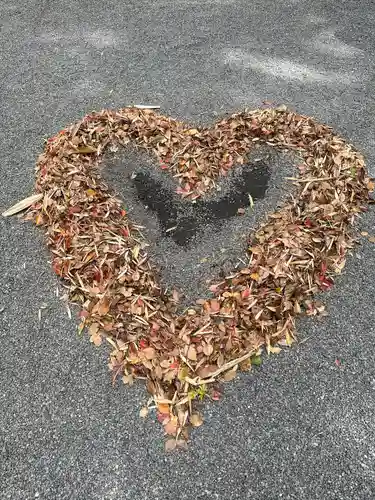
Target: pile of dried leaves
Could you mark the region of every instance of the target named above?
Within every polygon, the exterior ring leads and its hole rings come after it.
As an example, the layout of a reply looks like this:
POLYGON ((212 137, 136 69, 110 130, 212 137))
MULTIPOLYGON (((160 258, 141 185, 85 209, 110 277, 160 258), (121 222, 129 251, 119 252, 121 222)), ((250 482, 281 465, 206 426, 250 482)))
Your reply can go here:
MULTIPOLYGON (((215 383, 220 379, 231 380, 238 369, 247 370, 257 360, 263 345, 268 352, 278 352, 281 345, 291 345, 295 334, 295 316, 301 313, 312 315, 322 312, 323 306, 314 300, 314 292, 331 288, 334 276, 345 266, 345 255, 353 243, 349 228, 357 215, 366 208, 371 183, 366 174, 362 156, 328 127, 283 108, 240 112, 206 129, 189 128, 184 124, 146 109, 126 108, 118 111, 107 110, 89 115, 47 141, 44 153, 38 158, 36 190, 44 196, 27 215, 46 230, 48 243, 53 255, 53 268, 69 288, 70 300, 81 304, 80 331, 87 326, 92 343, 99 346, 105 337, 113 347, 109 362, 114 379, 121 374, 124 383, 131 384, 138 378, 146 379, 150 405, 156 404, 158 419, 164 426, 165 432, 175 438, 167 440, 167 449, 186 445, 189 425, 199 426, 203 419, 192 407, 193 400, 206 396, 216 400, 219 396, 215 383), (300 157, 299 176, 290 180, 298 185, 298 193, 280 211, 273 213, 249 240, 245 266, 211 288, 215 298, 199 300, 180 315, 177 311, 178 294, 164 292, 158 283, 157 272, 147 253, 147 244, 138 226, 129 219, 119 200, 115 199, 100 177, 97 163, 106 149, 131 142, 153 153, 163 169, 177 179, 176 188, 181 195, 193 200, 212 188, 218 180, 237 164, 242 164, 257 141, 296 152, 300 157)), ((148 409, 143 408, 140 415, 146 416, 148 409)))

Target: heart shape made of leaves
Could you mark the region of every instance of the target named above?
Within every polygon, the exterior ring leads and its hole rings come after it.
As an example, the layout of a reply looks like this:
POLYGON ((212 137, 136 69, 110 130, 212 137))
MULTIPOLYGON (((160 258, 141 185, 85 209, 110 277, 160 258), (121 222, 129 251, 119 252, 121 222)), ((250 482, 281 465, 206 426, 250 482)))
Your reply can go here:
POLYGON ((332 277, 344 268, 346 251, 353 243, 350 227, 368 201, 369 191, 363 157, 328 127, 282 107, 237 113, 220 121, 210 128, 193 128, 147 109, 129 108, 92 113, 47 141, 44 153, 38 158, 36 190, 45 196, 29 210, 28 217, 46 229, 48 245, 53 252, 53 268, 69 288, 70 299, 82 305, 80 331, 87 327, 93 344, 99 345, 105 337, 113 347, 109 364, 115 378, 121 374, 125 383, 132 384, 135 378, 147 378, 147 388, 158 407, 158 419, 163 423, 166 433, 176 436, 167 449, 186 443, 188 425, 200 425, 202 419, 192 411, 192 400, 207 395, 217 400, 216 381, 221 378, 229 380, 235 376, 237 369, 249 369, 264 345, 268 353, 278 352, 281 345, 291 345, 295 335, 295 317, 302 312, 313 316, 324 308, 314 298, 314 292, 332 287, 332 277), (217 180, 237 164, 244 163, 246 156, 259 140, 275 147, 294 151, 300 156, 299 175, 293 179, 299 190, 279 211, 271 214, 251 238, 243 267, 212 288, 213 298, 200 300, 180 315, 177 311, 177 295, 160 289, 155 269, 147 254, 147 244, 135 222, 129 220, 120 200, 116 199, 100 177, 97 165, 106 148, 131 143, 156 155, 161 168, 176 178, 180 195, 193 200, 210 190, 217 180))

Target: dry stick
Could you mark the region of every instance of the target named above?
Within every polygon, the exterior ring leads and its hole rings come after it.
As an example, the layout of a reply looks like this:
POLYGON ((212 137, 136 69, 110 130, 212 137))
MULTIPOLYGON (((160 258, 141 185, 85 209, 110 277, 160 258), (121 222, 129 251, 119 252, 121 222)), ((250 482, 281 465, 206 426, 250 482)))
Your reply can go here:
POLYGON ((286 177, 283 179, 290 180, 301 183, 306 183, 320 181, 324 181, 329 180, 336 179, 336 177, 330 177, 312 178, 302 179, 291 177, 286 177))
POLYGON ((206 379, 196 378, 198 379, 192 379, 186 376, 185 379, 189 384, 196 386, 209 383, 214 382, 216 377, 223 372, 231 368, 247 359, 255 353, 256 349, 255 349, 240 357, 228 362, 221 367, 210 375, 210 378, 206 379))

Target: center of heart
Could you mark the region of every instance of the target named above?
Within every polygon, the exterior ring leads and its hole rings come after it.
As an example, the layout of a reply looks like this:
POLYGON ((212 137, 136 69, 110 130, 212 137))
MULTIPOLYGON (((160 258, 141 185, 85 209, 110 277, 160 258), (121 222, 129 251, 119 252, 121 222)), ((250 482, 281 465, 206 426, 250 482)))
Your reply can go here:
POLYGON ((121 150, 107 159, 101 173, 109 185, 115 189, 123 201, 132 219, 144 227, 143 231, 149 244, 148 251, 152 260, 160 270, 160 282, 164 288, 175 289, 180 293, 182 307, 188 306, 200 298, 210 296, 209 285, 221 280, 242 266, 249 235, 270 212, 274 211, 290 192, 292 187, 285 178, 294 174, 295 167, 291 155, 286 155, 261 145, 249 156, 246 164, 232 169, 227 177, 220 179, 215 191, 195 201, 183 199, 177 194, 175 181, 154 166, 149 157, 137 151, 121 150))

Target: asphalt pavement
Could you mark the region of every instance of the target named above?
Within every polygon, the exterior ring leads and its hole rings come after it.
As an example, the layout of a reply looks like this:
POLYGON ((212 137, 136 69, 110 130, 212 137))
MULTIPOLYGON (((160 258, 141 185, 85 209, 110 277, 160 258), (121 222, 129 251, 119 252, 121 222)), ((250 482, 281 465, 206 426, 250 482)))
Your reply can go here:
MULTIPOLYGON (((375 278, 375 246, 362 237, 332 291, 325 295, 329 315, 322 319, 304 319, 298 322, 301 344, 265 360, 262 366, 226 385, 223 401, 205 406, 205 424, 194 432, 187 452, 165 455, 161 426, 151 418, 143 420, 137 416, 146 396, 142 385, 112 387, 106 364, 106 350, 94 348, 86 338, 78 337, 76 317, 69 318, 64 302, 56 294, 58 283, 51 270, 41 231, 15 218, 0 221, 0 498, 6 500, 121 500, 125 499, 316 500, 369 500, 375 498, 375 313, 373 289, 375 278)), ((159 104, 163 113, 194 123, 211 123, 222 115, 247 107, 259 107, 264 100, 286 105, 329 124, 365 154, 370 171, 375 174, 375 114, 374 95, 375 12, 372 0, 277 0, 114 0, 108 3, 96 0, 2 0, 0 6, 0 211, 33 192, 35 160, 45 139, 91 110, 133 104, 159 104)), ((374 213, 365 215, 360 228, 374 234, 374 213)))

